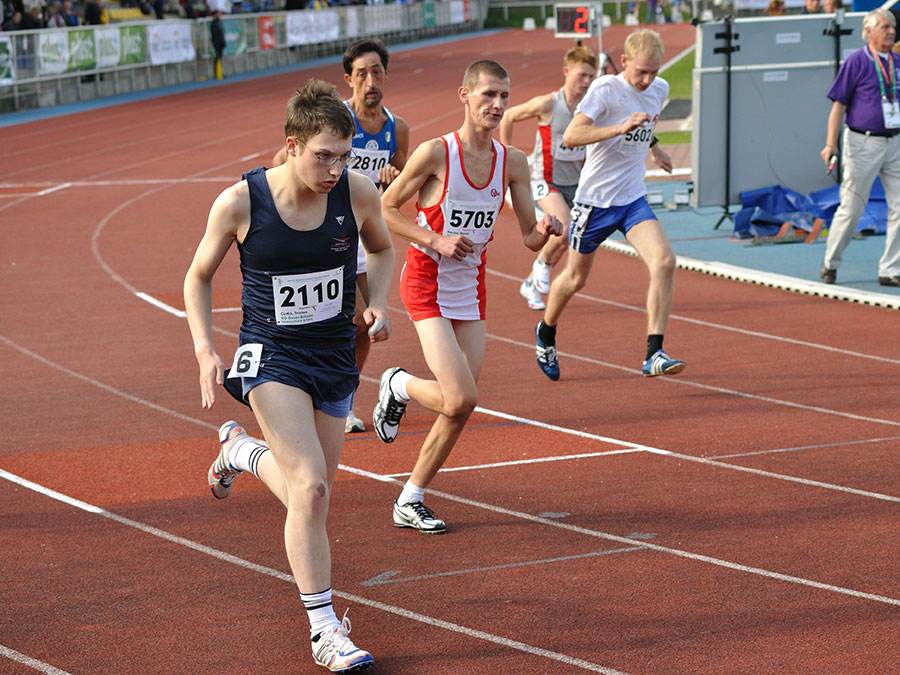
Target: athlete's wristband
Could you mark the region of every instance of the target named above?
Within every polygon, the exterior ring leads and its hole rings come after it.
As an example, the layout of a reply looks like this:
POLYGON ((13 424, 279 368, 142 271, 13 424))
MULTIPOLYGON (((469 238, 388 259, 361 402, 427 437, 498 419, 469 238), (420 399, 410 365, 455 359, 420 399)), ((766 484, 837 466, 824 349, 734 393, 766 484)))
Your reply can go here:
POLYGON ((659 138, 654 135, 649 145, 649 148, 653 148, 655 145, 659 143, 659 138))

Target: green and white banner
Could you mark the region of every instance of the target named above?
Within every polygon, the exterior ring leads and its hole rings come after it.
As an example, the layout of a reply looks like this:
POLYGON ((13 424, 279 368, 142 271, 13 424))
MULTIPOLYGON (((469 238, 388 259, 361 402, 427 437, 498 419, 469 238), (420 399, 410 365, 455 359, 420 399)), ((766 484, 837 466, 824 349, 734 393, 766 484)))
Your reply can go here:
POLYGON ((120 28, 120 64, 124 65, 129 64, 142 63, 146 61, 146 53, 144 28, 140 26, 124 26, 120 28))
POLYGON ((224 54, 229 55, 246 53, 247 49, 247 42, 245 22, 241 19, 227 19, 223 21, 226 44, 224 54))
POLYGON ((56 30, 38 33, 39 71, 41 75, 52 75, 65 73, 69 67, 69 42, 67 32, 56 30))
POLYGON ((95 29, 96 60, 97 68, 110 67, 119 65, 121 57, 121 39, 119 29, 114 27, 104 27, 95 29))
POLYGON ((12 52, 12 40, 8 37, 2 36, 0 39, 0 85, 9 85, 13 83, 15 75, 12 52))
POLYGON ((87 29, 83 30, 73 30, 68 32, 68 50, 69 54, 68 67, 68 71, 85 70, 90 70, 97 67, 97 56, 93 29, 87 29))

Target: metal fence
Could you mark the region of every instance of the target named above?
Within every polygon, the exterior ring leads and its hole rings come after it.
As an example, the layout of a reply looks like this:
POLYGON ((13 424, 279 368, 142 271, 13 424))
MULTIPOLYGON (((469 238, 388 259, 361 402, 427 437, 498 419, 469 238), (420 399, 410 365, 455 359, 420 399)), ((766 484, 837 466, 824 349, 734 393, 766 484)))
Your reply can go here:
MULTIPOLYGON (((0 113, 51 106, 177 84, 215 78, 215 60, 210 38, 210 17, 190 20, 140 21, 91 26, 0 33, 0 113)), ((329 9, 227 15, 223 19, 227 42, 222 65, 225 74, 244 73, 293 64, 342 53, 348 44, 359 37, 378 36, 388 45, 483 28, 489 0, 445 0, 386 5, 341 7, 329 9)))

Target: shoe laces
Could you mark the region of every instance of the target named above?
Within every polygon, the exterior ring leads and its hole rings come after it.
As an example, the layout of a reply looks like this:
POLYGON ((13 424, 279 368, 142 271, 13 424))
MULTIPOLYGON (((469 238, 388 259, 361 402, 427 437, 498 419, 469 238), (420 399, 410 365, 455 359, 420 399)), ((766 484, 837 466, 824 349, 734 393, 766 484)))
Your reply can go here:
POLYGON ((555 363, 557 359, 556 350, 556 346, 536 346, 537 357, 539 361, 548 365, 555 363))
POLYGON ((436 519, 435 515, 429 508, 425 506, 423 502, 413 502, 408 504, 408 505, 421 519, 426 520, 430 519, 432 520, 436 519))
POLYGON ((390 425, 398 425, 406 409, 406 404, 396 399, 396 398, 392 393, 385 409, 385 415, 384 413, 385 422, 390 425))
POLYGON ((358 649, 349 638, 349 634, 351 630, 351 623, 347 613, 350 610, 345 610, 340 625, 336 627, 329 633, 323 636, 323 641, 317 652, 322 659, 327 654, 344 652, 344 648, 348 646, 354 649, 358 649))

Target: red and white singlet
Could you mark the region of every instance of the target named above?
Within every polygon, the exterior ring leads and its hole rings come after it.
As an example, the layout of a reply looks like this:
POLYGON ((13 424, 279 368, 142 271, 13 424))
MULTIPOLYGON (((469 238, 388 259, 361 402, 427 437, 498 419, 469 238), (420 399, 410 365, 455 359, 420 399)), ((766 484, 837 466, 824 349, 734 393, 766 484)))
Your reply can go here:
POLYGON ((493 234, 493 229, 503 205, 505 186, 506 147, 492 138, 494 157, 490 178, 484 186, 475 186, 467 177, 457 134, 453 132, 442 137, 446 153, 445 183, 442 199, 433 206, 423 208, 417 203, 417 225, 446 236, 465 235, 474 243, 474 251, 461 260, 444 257, 431 249, 412 243, 408 246, 405 264, 401 274, 400 293, 412 321, 435 317, 459 320, 484 320, 486 305, 485 270, 486 260, 485 249, 493 234))

